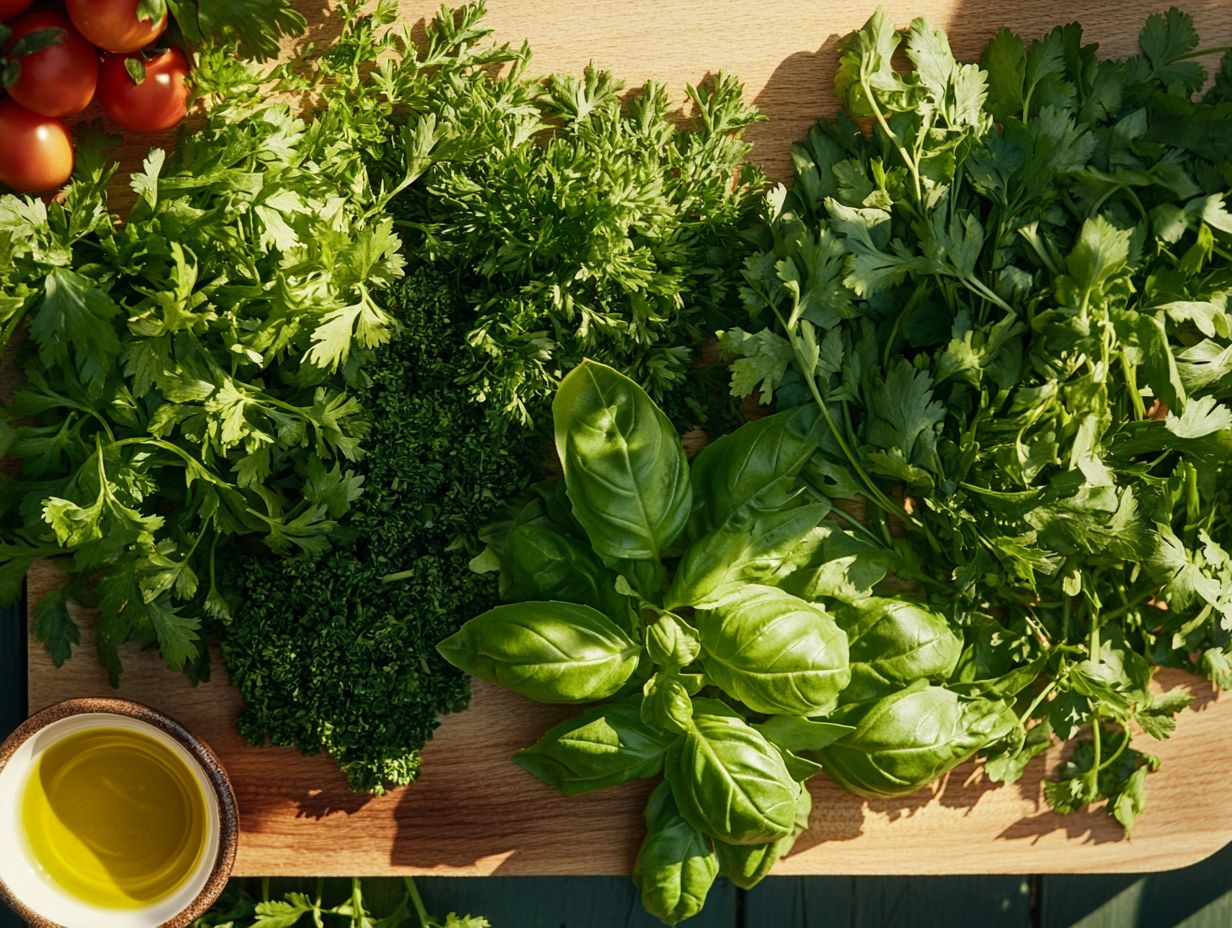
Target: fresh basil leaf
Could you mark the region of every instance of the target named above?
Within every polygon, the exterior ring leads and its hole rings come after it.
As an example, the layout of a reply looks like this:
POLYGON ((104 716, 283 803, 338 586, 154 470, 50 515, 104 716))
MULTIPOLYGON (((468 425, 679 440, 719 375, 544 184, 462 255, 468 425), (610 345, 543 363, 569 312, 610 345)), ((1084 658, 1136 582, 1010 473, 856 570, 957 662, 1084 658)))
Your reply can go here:
POLYGON ((676 672, 694 662, 700 652, 700 642, 696 630, 678 617, 670 613, 663 613, 657 620, 649 625, 646 630, 646 642, 647 654, 655 664, 676 672))
POLYGON ((615 622, 589 606, 557 602, 527 602, 494 608, 466 622, 458 632, 439 643, 437 649, 447 661, 468 673, 538 701, 550 703, 579 703, 608 698, 618 692, 636 669, 641 649, 615 622))
POLYGON ((856 726, 787 715, 777 715, 753 726, 778 747, 791 752, 817 751, 836 741, 855 730, 856 726))
POLYGON ((659 673, 652 676, 644 685, 639 717, 647 724, 668 732, 687 732, 692 722, 694 710, 688 689, 679 677, 669 673, 659 673))
POLYGON ((954 670, 962 651, 962 641, 952 630, 945 617, 921 604, 906 600, 876 597, 853 605, 841 606, 834 612, 839 624, 847 634, 851 666, 851 683, 842 695, 845 702, 854 702, 886 695, 920 679, 944 681, 954 670))
POLYGON ((685 552, 668 595, 668 606, 687 605, 697 608, 713 609, 740 595, 742 589, 749 584, 778 585, 776 581, 787 576, 810 557, 817 546, 816 528, 830 510, 829 503, 815 503, 767 513, 759 513, 747 508, 738 509, 719 528, 696 541, 685 552))
POLYGON ((695 491, 692 537, 697 538, 720 527, 738 510, 746 506, 764 510, 783 508, 805 490, 797 478, 815 450, 823 427, 816 411, 809 407, 799 407, 748 423, 703 448, 694 459, 692 472, 695 491))
POLYGON ((795 549, 789 573, 779 578, 772 584, 810 602, 822 599, 835 599, 845 602, 858 602, 870 596, 875 586, 883 581, 891 570, 903 573, 908 564, 893 552, 857 537, 833 524, 820 524, 795 549))
POLYGON ((645 810, 647 834, 635 860, 632 874, 646 911, 666 924, 673 925, 692 917, 701 911, 719 868, 712 840, 692 827, 679 812, 667 783, 661 783, 652 794, 645 810))
POLYGON ((510 600, 557 600, 582 603, 605 610, 605 588, 612 585, 614 578, 585 546, 542 522, 529 522, 514 525, 503 542, 501 562, 503 595, 510 600))
POLYGON ((553 401, 555 440, 574 514, 585 529, 595 552, 605 559, 659 561, 685 530, 692 497, 687 461, 679 437, 663 413, 636 383, 605 365, 586 360, 563 379, 553 401))
POLYGON ((548 730, 536 744, 512 755, 514 762, 544 782, 571 796, 609 788, 632 780, 655 776, 661 769, 668 741, 664 732, 643 722, 637 702, 621 701, 586 709, 548 730))
POLYGON ((771 714, 817 715, 831 710, 851 676, 846 636, 823 608, 806 602, 774 588, 749 585, 740 596, 715 611, 702 614, 698 620, 706 678, 755 711, 771 714))
POLYGON ((696 710, 690 730, 669 749, 663 772, 684 818, 696 829, 713 838, 735 844, 760 844, 789 835, 794 824, 796 804, 801 787, 790 775, 779 751, 746 722, 729 714, 714 715, 696 710))
POLYGON ((796 820, 791 833, 787 836, 770 843, 758 845, 734 845, 719 841, 715 845, 719 866, 719 873, 729 879, 738 887, 746 890, 751 889, 770 873, 775 864, 792 849, 801 833, 807 830, 812 808, 812 797, 808 789, 802 789, 797 801, 796 820))
POLYGON ((834 714, 834 721, 857 726, 852 733, 821 750, 820 755, 827 773, 847 790, 866 797, 903 796, 927 786, 979 750, 1004 736, 1015 722, 1002 704, 983 700, 966 703, 950 690, 920 682, 874 702, 845 707, 834 714))

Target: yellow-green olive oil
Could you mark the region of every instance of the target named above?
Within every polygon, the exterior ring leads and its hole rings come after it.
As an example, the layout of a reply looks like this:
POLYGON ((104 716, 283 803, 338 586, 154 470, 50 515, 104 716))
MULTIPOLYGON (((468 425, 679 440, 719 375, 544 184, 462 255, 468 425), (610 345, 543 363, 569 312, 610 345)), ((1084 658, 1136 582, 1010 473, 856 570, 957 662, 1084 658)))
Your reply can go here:
POLYGON ((194 872, 206 842, 206 800, 186 762, 161 741, 129 728, 110 727, 83 730, 63 737, 40 754, 22 795, 23 830, 33 859, 42 867, 45 877, 69 894, 91 904, 113 909, 140 908, 172 894, 194 872))

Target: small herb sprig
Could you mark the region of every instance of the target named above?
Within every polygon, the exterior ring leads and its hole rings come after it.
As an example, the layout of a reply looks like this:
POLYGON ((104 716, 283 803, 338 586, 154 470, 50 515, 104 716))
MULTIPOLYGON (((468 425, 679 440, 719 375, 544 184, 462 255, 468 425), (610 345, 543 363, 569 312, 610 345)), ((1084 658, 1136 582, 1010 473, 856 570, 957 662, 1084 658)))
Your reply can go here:
POLYGON ((487 918, 451 913, 442 920, 428 913, 414 880, 409 878, 337 879, 266 879, 232 880, 219 899, 205 915, 193 922, 192 928, 293 928, 300 925, 311 925, 317 928, 491 928, 487 918))

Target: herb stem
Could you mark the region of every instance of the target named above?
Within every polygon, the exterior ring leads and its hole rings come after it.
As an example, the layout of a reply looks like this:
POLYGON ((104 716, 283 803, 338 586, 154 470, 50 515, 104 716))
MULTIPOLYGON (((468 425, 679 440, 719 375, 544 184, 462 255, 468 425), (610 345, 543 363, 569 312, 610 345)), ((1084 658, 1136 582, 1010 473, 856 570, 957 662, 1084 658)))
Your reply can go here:
POLYGON ((1030 718, 1035 711, 1044 701, 1049 696, 1057 689, 1058 685, 1057 680, 1052 680, 1047 685, 1036 697, 1022 714, 1019 718, 1019 723, 1025 727, 1026 720, 1030 718))
POLYGON ((404 877, 404 884, 408 898, 410 899, 413 906, 421 928, 430 928, 430 919, 417 887, 413 878, 409 877, 404 877))
POLYGON ((1131 740, 1125 732, 1116 750, 1096 768, 1097 772, 1110 766, 1122 755, 1131 740))
POLYGON ((889 126, 876 101, 876 97, 868 82, 866 74, 862 73, 860 78, 861 86, 874 116, 885 136, 891 143, 910 172, 913 182, 916 204, 923 207, 922 187, 917 164, 909 155, 889 126))
MULTIPOLYGON (((896 507, 893 503, 876 485, 861 465, 835 423, 817 385, 815 374, 810 370, 805 377, 812 396, 840 449, 865 486, 870 498, 885 514, 906 519, 918 528, 923 526, 902 507, 896 507)), ((802 356, 797 337, 792 333, 792 343, 802 370, 806 369, 805 360, 802 356)))

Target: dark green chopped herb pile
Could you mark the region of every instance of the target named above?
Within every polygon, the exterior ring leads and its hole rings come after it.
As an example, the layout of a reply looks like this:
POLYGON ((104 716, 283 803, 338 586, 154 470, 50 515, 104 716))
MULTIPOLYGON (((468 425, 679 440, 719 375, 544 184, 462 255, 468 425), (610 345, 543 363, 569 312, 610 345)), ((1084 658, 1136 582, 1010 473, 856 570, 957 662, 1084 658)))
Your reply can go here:
POLYGON ((1166 739, 1191 696, 1182 690, 1159 694, 1148 687, 1155 665, 1182 667, 1232 688, 1232 316, 1227 305, 1232 286, 1232 52, 1208 86, 1191 20, 1175 9, 1147 20, 1135 58, 1103 61, 1073 23, 1029 45, 1006 29, 995 35, 978 65, 955 63, 944 35, 920 19, 898 34, 880 13, 843 42, 837 84, 844 108, 836 121, 820 123, 795 150, 796 185, 770 196, 762 250, 747 261, 745 300, 761 332, 728 331, 721 340, 733 363, 734 392, 818 408, 827 424, 811 478, 830 497, 867 500, 866 536, 893 554, 896 574, 916 582, 965 634, 969 654, 957 680, 967 694, 1020 695, 1014 732, 988 752, 987 770, 995 780, 1013 781, 1054 736, 1083 741, 1046 797, 1062 813, 1106 797, 1109 811, 1128 829, 1145 805, 1145 778, 1157 764, 1143 735, 1166 739), (892 60, 904 39, 908 68, 900 71, 892 60))
POLYGON ((421 268, 400 281, 384 298, 398 332, 364 369, 371 384, 359 395, 371 423, 359 472, 364 488, 330 550, 297 558, 250 555, 239 562, 240 601, 223 632, 223 655, 231 677, 246 702, 237 724, 246 739, 329 753, 340 765, 353 789, 381 792, 385 784, 406 785, 419 773, 419 747, 432 735, 439 714, 464 708, 468 697, 467 681, 436 654, 435 643, 452 632, 461 620, 495 601, 495 582, 468 569, 476 529, 494 518, 503 500, 527 486, 542 465, 544 449, 533 434, 501 426, 454 384, 460 370, 465 370, 465 314, 454 289, 440 274, 421 268))

